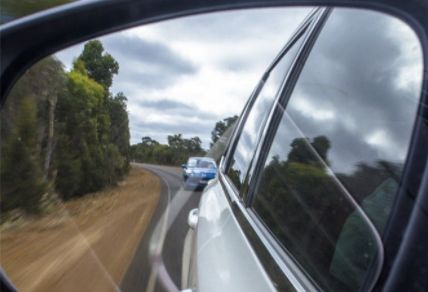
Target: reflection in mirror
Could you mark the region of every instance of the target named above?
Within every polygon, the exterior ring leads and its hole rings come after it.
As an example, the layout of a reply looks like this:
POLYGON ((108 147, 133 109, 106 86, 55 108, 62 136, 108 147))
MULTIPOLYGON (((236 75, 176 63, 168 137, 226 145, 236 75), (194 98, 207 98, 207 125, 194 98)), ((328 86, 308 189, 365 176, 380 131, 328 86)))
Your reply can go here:
POLYGON ((349 9, 335 9, 329 17, 308 58, 285 108, 281 104, 282 119, 279 124, 267 157, 257 189, 253 208, 278 240, 321 289, 332 291, 352 291, 367 290, 378 274, 381 263, 382 247, 377 233, 383 234, 398 190, 420 97, 422 81, 422 51, 418 38, 410 28, 399 20, 373 12, 349 9))
POLYGON ((269 73, 267 78, 262 85, 263 86, 252 106, 237 144, 232 163, 228 173, 229 176, 239 192, 243 184, 258 142, 263 129, 264 124, 273 105, 284 79, 284 75, 291 66, 303 42, 304 37, 302 35, 287 51, 287 52, 269 73))
POLYGON ((310 10, 306 8, 277 8, 217 13, 177 19, 130 29, 77 45, 46 58, 30 68, 13 89, 1 113, 1 265, 18 289, 24 291, 145 291, 158 291, 157 274, 152 272, 153 259, 162 258, 174 286, 181 287, 181 259, 186 233, 188 211, 198 206, 201 193, 184 190, 181 166, 191 156, 210 156, 218 159, 222 154, 233 127, 248 97, 265 69, 310 10), (155 238, 153 251, 156 257, 149 257, 150 238, 155 238))

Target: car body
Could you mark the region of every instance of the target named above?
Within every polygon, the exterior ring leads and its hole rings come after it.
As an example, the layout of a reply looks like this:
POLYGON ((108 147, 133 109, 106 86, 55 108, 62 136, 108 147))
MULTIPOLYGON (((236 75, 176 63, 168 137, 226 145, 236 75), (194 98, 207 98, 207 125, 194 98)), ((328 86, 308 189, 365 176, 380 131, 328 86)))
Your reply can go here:
POLYGON ((216 177, 217 167, 214 159, 206 157, 190 157, 187 162, 187 163, 182 165, 183 173, 182 171, 184 184, 186 189, 194 189, 206 186, 208 182, 216 177))
MULTIPOLYGON (((409 175, 418 169, 412 165, 412 147, 416 147, 412 139, 419 116, 420 98, 424 81, 420 66, 412 75, 417 84, 404 101, 402 93, 394 78, 402 72, 405 61, 401 63, 404 52, 400 49, 387 56, 382 53, 406 45, 421 49, 415 33, 404 41, 400 37, 389 39, 388 25, 405 29, 406 25, 395 19, 370 11, 334 8, 318 8, 311 13, 266 70, 245 107, 220 162, 218 178, 203 193, 198 210, 192 210, 188 219, 194 239, 189 268, 184 270, 184 287, 202 291, 400 291, 404 281, 391 288, 387 282, 396 276, 391 266, 402 258, 396 254, 398 241, 396 236, 406 231, 403 217, 409 210, 409 197, 405 186, 414 183, 409 175), (369 138, 381 132, 398 139, 379 138, 376 143, 369 138), (391 81, 378 83, 377 78, 391 81), (369 154, 375 149, 376 155, 369 154)), ((426 291, 428 284, 423 271, 428 265, 428 261, 420 261, 416 269, 421 276, 406 274, 416 280, 408 286, 410 291, 426 291)), ((414 62, 423 64, 422 54, 416 53, 414 62)))

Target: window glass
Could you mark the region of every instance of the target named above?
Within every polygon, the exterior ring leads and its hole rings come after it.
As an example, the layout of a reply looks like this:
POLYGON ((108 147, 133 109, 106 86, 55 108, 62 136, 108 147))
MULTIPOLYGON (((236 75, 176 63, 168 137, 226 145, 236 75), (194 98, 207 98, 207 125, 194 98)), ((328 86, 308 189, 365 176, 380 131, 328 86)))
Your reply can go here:
POLYGON ((422 54, 418 38, 406 25, 394 18, 373 12, 348 9, 338 9, 331 14, 313 49, 310 54, 277 129, 261 174, 253 204, 254 210, 278 240, 322 289, 333 291, 356 291, 361 289, 365 280, 375 269, 379 246, 374 229, 382 235, 396 194, 408 148, 422 83, 422 54))
POLYGON ((198 158, 190 158, 187 164, 188 169, 189 168, 208 168, 212 169, 216 168, 214 161, 209 160, 201 158, 197 159, 198 158))
POLYGON ((240 189, 245 178, 253 155, 265 121, 272 106, 273 102, 286 73, 295 57, 302 42, 303 37, 301 37, 286 54, 270 73, 270 74, 262 89, 252 107, 249 113, 238 142, 236 148, 231 166, 228 172, 229 176, 237 188, 240 189))

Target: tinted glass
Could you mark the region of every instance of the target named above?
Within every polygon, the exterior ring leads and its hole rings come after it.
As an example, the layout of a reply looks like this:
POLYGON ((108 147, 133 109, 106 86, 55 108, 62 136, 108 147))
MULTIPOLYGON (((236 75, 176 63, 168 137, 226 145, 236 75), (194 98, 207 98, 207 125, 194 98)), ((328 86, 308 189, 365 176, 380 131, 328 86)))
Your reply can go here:
POLYGON ((416 113, 422 80, 422 55, 418 37, 405 25, 396 19, 372 12, 343 9, 339 9, 332 13, 312 50, 284 112, 270 149, 259 181, 253 208, 280 242, 322 289, 337 291, 358 291, 366 278, 374 273, 379 253, 380 244, 374 231, 383 232, 398 189, 416 113))
POLYGON ((254 154, 255 149, 266 119, 269 113, 277 93, 286 73, 293 61, 302 42, 302 36, 275 67, 271 72, 267 80, 252 107, 249 113, 240 137, 234 154, 232 163, 228 173, 229 176, 237 188, 240 189, 247 173, 251 160, 254 154))

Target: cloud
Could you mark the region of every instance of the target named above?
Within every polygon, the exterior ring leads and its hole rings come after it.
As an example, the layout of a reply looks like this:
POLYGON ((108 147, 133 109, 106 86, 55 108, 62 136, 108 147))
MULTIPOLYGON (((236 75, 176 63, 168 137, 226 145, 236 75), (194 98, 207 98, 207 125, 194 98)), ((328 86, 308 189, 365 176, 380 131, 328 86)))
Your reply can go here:
POLYGON ((102 38, 103 43, 105 47, 112 55, 121 56, 121 58, 131 62, 130 66, 126 66, 125 70, 136 69, 140 66, 149 71, 154 71, 159 70, 163 72, 181 74, 193 74, 197 70, 196 66, 173 50, 166 44, 160 42, 147 40, 142 38, 121 34, 115 34, 113 35, 102 38))
MULTIPOLYGON (((254 9, 207 14, 175 19, 131 29, 101 38, 106 50, 120 63, 119 75, 115 76, 112 91, 123 91, 127 97, 132 141, 139 141, 142 136, 156 135, 161 141, 166 134, 181 133, 185 135, 200 135, 207 148, 212 128, 217 120, 240 113, 244 105, 264 71, 310 10, 309 8, 277 8, 273 9, 254 9)), ((420 46, 411 30, 397 20, 390 17, 380 17, 379 13, 356 10, 337 9, 330 18, 317 43, 324 41, 324 48, 320 50, 315 47, 311 53, 306 65, 312 64, 310 72, 302 73, 307 75, 296 88, 295 95, 300 97, 298 101, 289 103, 289 113, 307 136, 323 134, 333 141, 330 155, 338 169, 345 170, 356 163, 355 159, 371 161, 376 158, 400 159, 404 156, 411 125, 410 117, 414 116, 421 81, 415 77, 422 72, 420 46)), ((81 52, 83 45, 78 45, 58 54, 59 58, 69 67, 73 58, 81 52)))
MULTIPOLYGON (((254 9, 205 14, 175 19, 138 27, 100 38, 105 48, 120 64, 119 75, 114 77, 112 91, 117 92, 122 91, 128 98, 128 110, 130 114, 131 143, 138 142, 142 136, 152 135, 164 142, 167 134, 180 133, 187 135, 198 135, 204 142, 204 147, 208 147, 211 131, 217 121, 232 115, 239 115, 244 105, 264 71, 310 10, 306 8, 298 9, 254 9)), ((73 58, 80 54, 83 48, 82 44, 59 53, 58 56, 70 69, 73 58)))
POLYGON ((420 94, 422 75, 421 67, 422 55, 419 42, 415 34, 409 29, 400 29, 401 35, 391 29, 406 26, 398 20, 372 12, 347 9, 338 9, 332 13, 310 55, 301 74, 287 108, 288 113, 301 132, 292 138, 289 134, 281 140, 281 145, 288 145, 281 150, 278 148, 274 151, 282 151, 282 157, 290 150, 288 146, 295 137, 304 136, 312 138, 322 135, 330 139, 331 147, 328 156, 334 171, 351 173, 359 163, 373 164, 377 159, 403 163, 406 156, 420 94), (403 70, 414 72, 412 82, 400 80, 403 70), (408 50, 407 46, 418 49, 408 50))
POLYGON ((207 147, 210 141, 209 137, 206 135, 213 129, 214 125, 211 121, 200 119, 191 119, 187 120, 178 118, 175 123, 168 119, 164 121, 160 120, 156 121, 146 121, 143 119, 134 123, 133 128, 134 134, 135 132, 133 143, 139 143, 142 136, 149 136, 161 143, 167 143, 167 136, 180 133, 186 138, 197 136, 201 138, 204 147, 207 147))
POLYGON ((142 110, 146 110, 160 115, 166 115, 187 119, 196 117, 211 121, 216 119, 218 117, 213 114, 197 108, 196 106, 190 105, 179 101, 164 99, 150 100, 146 100, 145 99, 138 101, 133 101, 132 103, 134 107, 138 107, 142 110))

